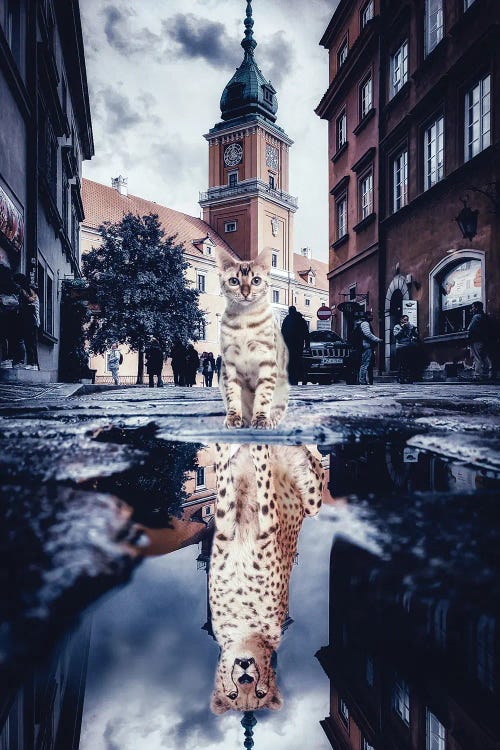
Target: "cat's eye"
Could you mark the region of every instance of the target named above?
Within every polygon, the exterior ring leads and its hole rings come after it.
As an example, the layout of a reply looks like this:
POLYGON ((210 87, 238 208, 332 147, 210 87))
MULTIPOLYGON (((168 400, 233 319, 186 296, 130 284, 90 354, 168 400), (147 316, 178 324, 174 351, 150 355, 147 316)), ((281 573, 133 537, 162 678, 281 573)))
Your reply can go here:
POLYGON ((235 700, 237 697, 237 693, 235 692, 231 692, 227 697, 231 700, 235 700))
POLYGON ((239 282, 237 278, 235 277, 230 277, 228 281, 228 283, 232 286, 240 285, 239 284, 239 282))
POLYGON ((256 276, 252 279, 252 284, 258 286, 256 285, 260 285, 262 280, 260 277, 256 276))
POLYGON ((258 690, 256 693, 257 698, 261 699, 265 697, 266 695, 266 693, 262 691, 258 690))

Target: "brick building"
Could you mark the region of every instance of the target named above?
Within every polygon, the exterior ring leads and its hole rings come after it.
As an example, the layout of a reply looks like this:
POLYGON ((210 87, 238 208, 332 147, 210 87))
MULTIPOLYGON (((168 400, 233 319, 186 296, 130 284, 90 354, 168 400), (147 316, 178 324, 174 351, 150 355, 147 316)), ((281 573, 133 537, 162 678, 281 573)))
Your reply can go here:
POLYGON ((404 310, 418 326, 433 368, 442 369, 445 363, 463 361, 472 300, 481 300, 493 318, 499 315, 498 291, 499 161, 500 124, 495 109, 498 77, 500 6, 491 0, 413 0, 406 2, 382 0, 379 7, 376 2, 353 4, 341 1, 321 42, 330 50, 330 86, 316 112, 329 120, 332 196, 330 207, 330 303, 338 304, 338 292, 357 294, 360 281, 368 288, 367 276, 378 286, 378 306, 372 305, 385 346, 381 369, 395 369, 392 328, 404 310), (374 65, 374 114, 364 132, 370 132, 374 166, 373 201, 377 227, 370 230, 378 236, 378 263, 361 277, 363 248, 351 250, 353 233, 359 238, 355 221, 362 207, 356 159, 360 159, 356 120, 348 115, 362 102, 362 64, 369 65, 374 65), (455 220, 465 203, 473 212, 477 211, 477 230, 464 237, 455 220), (345 153, 337 154, 339 122, 344 100, 347 118, 345 153), (358 62, 361 47, 372 36, 372 50, 358 62), (347 192, 347 220, 342 224, 342 198, 344 186, 347 192), (353 253, 350 265, 341 253, 353 253), (359 185, 354 195, 350 183, 359 185), (350 156, 353 141, 356 151, 350 156))
POLYGON ((83 215, 80 186, 82 160, 90 159, 94 151, 79 6, 78 0, 4 0, 0 6, 0 263, 26 274, 38 287, 41 322, 38 337, 39 371, 3 369, 0 376, 3 380, 29 380, 33 382, 57 380, 60 332, 60 292, 63 279, 79 275, 79 226, 83 215))

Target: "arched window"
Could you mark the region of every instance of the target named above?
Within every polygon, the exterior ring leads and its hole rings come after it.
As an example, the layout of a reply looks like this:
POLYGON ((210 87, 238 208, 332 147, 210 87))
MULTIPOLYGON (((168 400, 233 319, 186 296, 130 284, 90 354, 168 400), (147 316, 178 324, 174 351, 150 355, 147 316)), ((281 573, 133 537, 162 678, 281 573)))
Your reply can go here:
POLYGON ((448 258, 443 259, 430 273, 430 291, 429 304, 430 336, 459 334, 466 331, 472 317, 471 306, 474 301, 481 301, 485 304, 484 265, 484 253, 476 250, 462 250, 454 253, 448 258))

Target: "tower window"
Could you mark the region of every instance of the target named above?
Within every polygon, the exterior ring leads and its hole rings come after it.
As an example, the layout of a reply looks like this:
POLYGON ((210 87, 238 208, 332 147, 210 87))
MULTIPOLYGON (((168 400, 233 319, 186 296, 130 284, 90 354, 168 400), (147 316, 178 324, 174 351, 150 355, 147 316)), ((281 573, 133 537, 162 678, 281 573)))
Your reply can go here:
POLYGON ((273 93, 270 88, 264 87, 263 86, 264 100, 268 103, 272 103, 273 99, 273 93))
POLYGON ((228 221, 230 222, 225 222, 224 227, 225 233, 234 232, 237 230, 237 222, 235 221, 228 221))
POLYGON ((269 176, 269 188, 274 190, 276 186, 275 183, 275 176, 271 174, 269 176))
POLYGON ((228 175, 228 183, 229 187, 235 187, 238 183, 238 171, 233 171, 235 172, 229 172, 228 175))

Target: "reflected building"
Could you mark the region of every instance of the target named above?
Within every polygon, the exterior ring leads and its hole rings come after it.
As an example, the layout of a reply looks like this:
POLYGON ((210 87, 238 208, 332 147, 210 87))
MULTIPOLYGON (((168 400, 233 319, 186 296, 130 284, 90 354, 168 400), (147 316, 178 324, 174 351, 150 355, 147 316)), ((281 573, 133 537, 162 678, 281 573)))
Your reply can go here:
POLYGON ((360 750, 492 750, 499 747, 500 737, 497 715, 498 702, 499 646, 497 608, 487 611, 475 602, 453 597, 434 596, 404 587, 401 572, 390 571, 390 566, 364 550, 343 540, 334 542, 330 563, 330 612, 329 645, 320 649, 316 656, 330 680, 330 715, 320 722, 333 748, 360 750))

